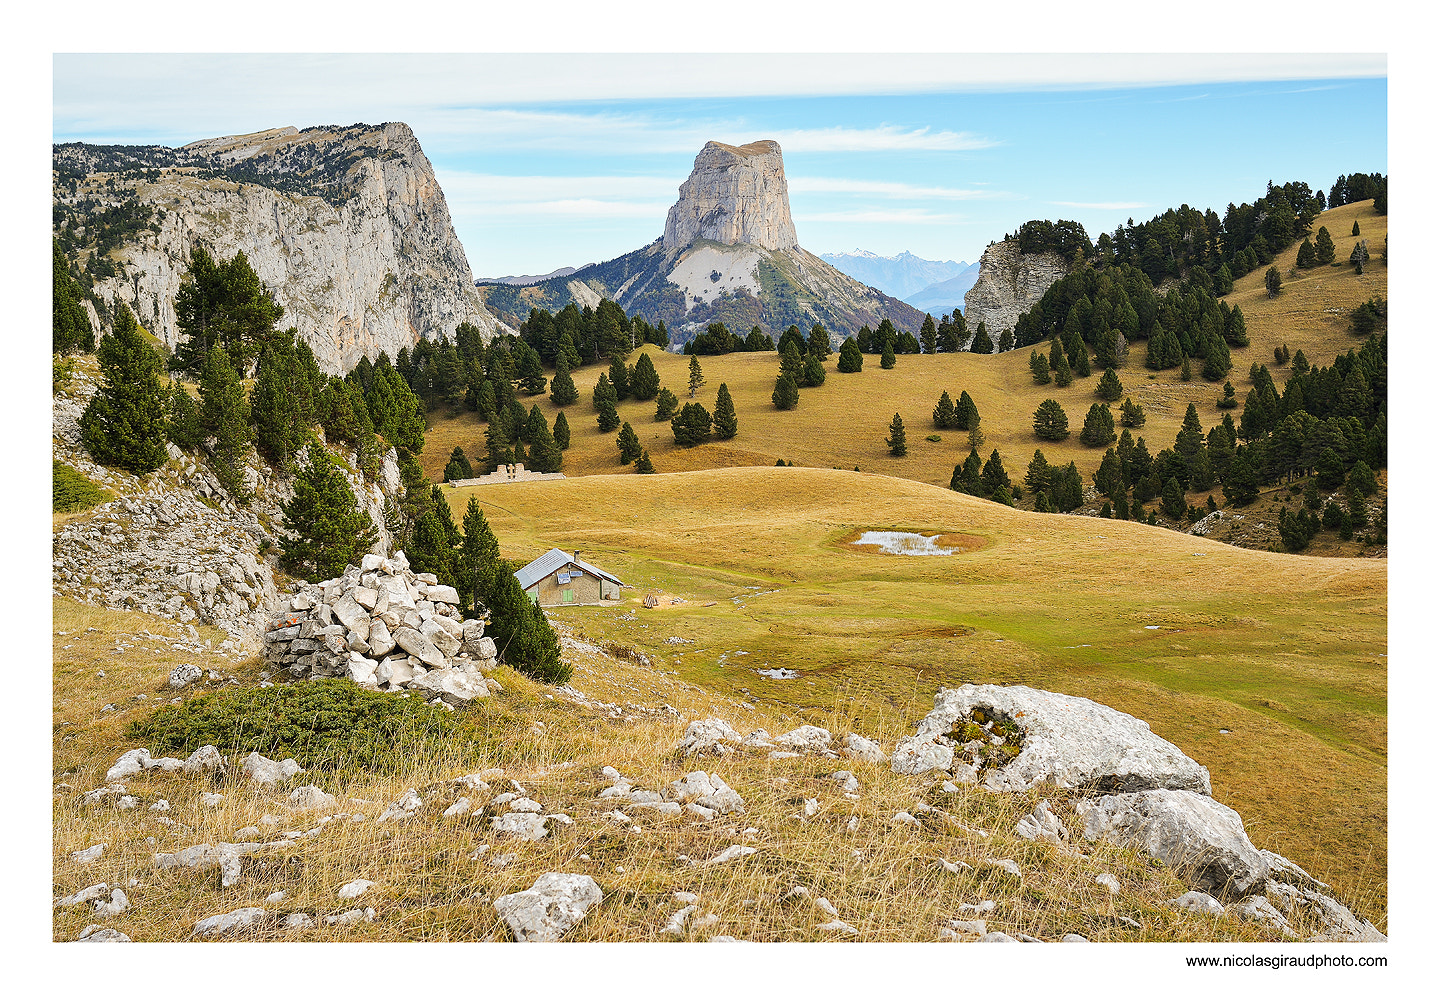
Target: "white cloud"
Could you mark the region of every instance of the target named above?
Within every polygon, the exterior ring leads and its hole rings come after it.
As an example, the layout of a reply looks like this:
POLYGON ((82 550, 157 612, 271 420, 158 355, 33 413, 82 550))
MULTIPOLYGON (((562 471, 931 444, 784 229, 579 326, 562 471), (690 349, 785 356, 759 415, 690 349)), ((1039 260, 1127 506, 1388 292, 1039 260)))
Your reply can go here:
POLYGON ((783 150, 796 152, 944 151, 970 151, 995 147, 1002 142, 973 134, 946 130, 932 131, 928 128, 902 128, 895 126, 884 125, 873 128, 861 129, 838 127, 823 129, 807 129, 773 132, 768 136, 779 143, 783 150))

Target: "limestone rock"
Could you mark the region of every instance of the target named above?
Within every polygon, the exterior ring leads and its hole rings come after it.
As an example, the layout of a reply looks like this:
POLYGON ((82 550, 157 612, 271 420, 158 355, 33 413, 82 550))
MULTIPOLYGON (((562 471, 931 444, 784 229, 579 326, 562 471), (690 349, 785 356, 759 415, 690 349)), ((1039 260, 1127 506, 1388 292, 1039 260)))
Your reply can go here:
POLYGON ((744 805, 740 796, 717 775, 701 771, 694 771, 671 783, 663 793, 666 799, 683 804, 691 803, 710 810, 716 814, 726 814, 732 812, 744 812, 744 805))
POLYGON ((1243 897, 1263 890, 1270 865, 1249 840, 1238 813, 1209 797, 1189 791, 1158 789, 1129 794, 1105 796, 1092 803, 1081 800, 1076 810, 1085 820, 1085 839, 1092 841, 1105 837, 1130 848, 1138 849, 1165 863, 1196 889, 1223 900, 1243 897))
POLYGON ((1058 846, 1068 841, 1070 832, 1059 820, 1052 810, 1048 801, 1041 801, 1036 805, 1034 810, 1021 819, 1015 828, 1017 834, 1030 840, 1041 839, 1058 846))
POLYGON ((422 806, 423 802, 418 792, 414 789, 409 789, 402 796, 389 806, 376 820, 377 822, 400 821, 413 817, 422 806))
POLYGON ((480 675, 468 675, 463 672, 454 670, 435 670, 416 677, 409 684, 410 688, 435 692, 443 700, 453 705, 460 705, 468 703, 476 698, 488 697, 490 691, 480 675))
POLYGON ((128 751, 116 760, 115 764, 107 771, 106 780, 111 781, 121 780, 140 772, 153 764, 148 748, 140 748, 128 751))
POLYGON ((849 757, 872 763, 884 763, 886 758, 883 749, 876 743, 855 733, 849 733, 845 738, 842 752, 849 757))
POLYGON ((985 772, 984 784, 997 790, 1020 791, 1045 783, 1106 791, 1138 791, 1154 788, 1177 789, 1210 794, 1209 772, 1174 746, 1151 732, 1146 722, 1086 699, 1020 686, 966 685, 956 689, 940 689, 934 709, 922 721, 915 735, 900 741, 892 758, 892 770, 913 774, 941 767, 956 721, 967 721, 977 707, 1014 720, 1023 736, 1020 753, 1005 765, 985 772))
POLYGON ((749 243, 775 250, 799 247, 788 201, 788 194, 780 146, 772 141, 758 141, 739 147, 708 141, 696 158, 692 172, 680 188, 680 198, 667 215, 663 240, 668 251, 675 252, 702 238, 724 244, 749 243))
POLYGON ((1224 917, 1226 913, 1225 907, 1213 897, 1203 892, 1191 890, 1169 902, 1181 909, 1189 912, 1217 917, 1224 917))
POLYGON ((245 758, 243 770, 256 785, 266 786, 278 783, 304 772, 292 757, 279 762, 268 759, 254 751, 245 758))
POLYGON ((356 898, 365 893, 377 883, 366 879, 355 879, 342 886, 338 891, 338 898, 348 901, 356 898))
POLYGON ((295 788, 288 797, 288 802, 292 808, 303 810, 334 807, 337 803, 337 799, 313 784, 295 788))
POLYGON ((997 341, 1002 331, 1015 328, 1019 316, 1038 303, 1050 286, 1069 273, 1069 265, 1054 252, 1021 254, 1018 241, 999 241, 988 246, 982 254, 975 282, 965 295, 965 315, 968 327, 974 330, 982 319, 992 340, 997 341))
POLYGON ((223 757, 215 746, 207 745, 199 748, 190 755, 185 761, 182 770, 188 774, 195 774, 212 772, 223 768, 225 762, 223 757))
POLYGON ((791 731, 775 738, 774 742, 779 747, 801 751, 811 750, 816 751, 829 750, 832 738, 828 730, 812 725, 803 725, 791 731))
POLYGON ((739 743, 739 738, 732 727, 722 719, 705 719, 691 722, 676 749, 686 755, 719 755, 726 751, 725 743, 739 743))
POLYGON ((227 913, 206 918, 195 923, 192 930, 192 937, 213 938, 241 933, 258 925, 266 916, 265 909, 256 907, 246 907, 227 913))
POLYGON ((103 928, 96 924, 92 924, 84 929, 79 936, 77 942, 132 942, 131 937, 112 928, 103 928))
POLYGON ((587 912, 604 898, 602 891, 592 878, 586 875, 549 872, 542 875, 525 891, 506 895, 494 901, 493 906, 518 942, 547 942, 559 940, 582 919, 587 912))
POLYGON ((503 835, 512 835, 528 841, 538 841, 548 835, 545 818, 540 814, 521 812, 508 812, 491 819, 492 829, 503 835))
POLYGON ((433 643, 417 629, 402 625, 392 634, 398 646, 430 667, 439 668, 446 666, 445 657, 433 643))
POLYGON ((179 690, 203 678, 203 672, 201 668, 193 664, 186 663, 176 667, 171 672, 168 679, 168 685, 173 689, 179 690))

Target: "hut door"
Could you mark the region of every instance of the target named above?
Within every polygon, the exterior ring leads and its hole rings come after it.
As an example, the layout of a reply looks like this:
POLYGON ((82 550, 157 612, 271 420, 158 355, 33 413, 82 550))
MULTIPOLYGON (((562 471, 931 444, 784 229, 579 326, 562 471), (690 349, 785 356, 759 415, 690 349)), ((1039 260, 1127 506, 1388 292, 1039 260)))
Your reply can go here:
POLYGON ((562 591, 562 600, 564 604, 574 604, 574 592, 573 588, 567 587, 562 591))

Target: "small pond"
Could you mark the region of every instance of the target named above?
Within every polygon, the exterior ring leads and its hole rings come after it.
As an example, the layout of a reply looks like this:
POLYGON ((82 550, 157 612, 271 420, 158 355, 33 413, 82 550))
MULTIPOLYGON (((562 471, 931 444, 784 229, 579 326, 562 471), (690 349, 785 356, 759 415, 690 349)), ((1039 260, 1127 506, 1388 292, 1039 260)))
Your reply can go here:
POLYGON ((896 555, 921 556, 947 556, 952 554, 955 550, 938 546, 940 536, 929 537, 914 533, 886 531, 867 531, 854 541, 853 545, 875 545, 880 547, 880 552, 896 555))

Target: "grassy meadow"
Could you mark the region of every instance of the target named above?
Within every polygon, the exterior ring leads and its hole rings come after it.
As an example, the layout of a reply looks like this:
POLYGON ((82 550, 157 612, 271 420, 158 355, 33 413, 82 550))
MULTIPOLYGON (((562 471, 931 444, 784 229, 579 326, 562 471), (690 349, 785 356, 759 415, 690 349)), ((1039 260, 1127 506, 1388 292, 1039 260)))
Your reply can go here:
POLYGON ((843 716, 864 734, 889 736, 926 714, 936 688, 968 682, 1016 682, 1091 698, 1136 715, 1211 769, 1216 797, 1240 811, 1257 844, 1284 853, 1339 888, 1365 891, 1367 914, 1383 916, 1386 860, 1386 563, 1253 552, 1132 523, 1073 516, 1037 516, 931 486, 848 471, 772 467, 572 480, 445 490, 458 521, 472 493, 480 502, 508 557, 526 560, 553 546, 575 551, 633 585, 630 609, 580 608, 559 612, 593 639, 636 647, 687 682, 824 721, 843 716), (894 557, 849 544, 862 529, 914 531, 947 536, 956 552, 944 557, 894 557), (794 680, 764 679, 758 669, 798 670, 794 680), (661 596, 661 610, 633 609, 651 591, 661 596))

